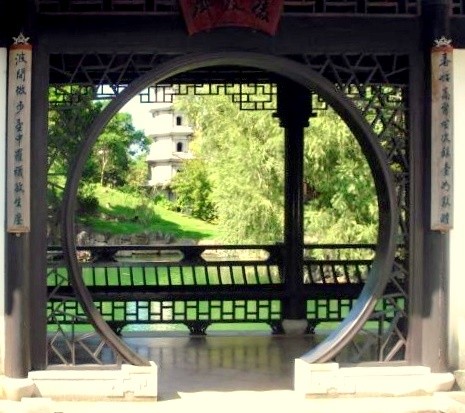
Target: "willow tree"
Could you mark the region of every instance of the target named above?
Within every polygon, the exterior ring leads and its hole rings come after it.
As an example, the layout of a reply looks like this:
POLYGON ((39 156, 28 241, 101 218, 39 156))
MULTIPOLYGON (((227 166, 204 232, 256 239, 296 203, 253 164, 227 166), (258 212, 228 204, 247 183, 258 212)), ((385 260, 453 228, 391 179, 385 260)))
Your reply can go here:
POLYGON ((221 95, 215 96, 187 96, 177 101, 177 105, 188 117, 195 131, 195 142, 193 149, 195 156, 204 162, 211 185, 211 199, 215 206, 217 221, 225 242, 238 243, 273 242, 282 240, 283 212, 283 137, 277 121, 268 112, 242 111, 237 104, 232 102, 231 97, 221 95))
POLYGON ((305 208, 305 232, 308 241, 322 243, 370 243, 375 242, 378 225, 377 214, 377 206, 374 182, 367 162, 357 141, 348 128, 333 110, 329 108, 324 111, 320 111, 316 117, 311 119, 310 126, 306 131, 305 142, 304 178, 311 189, 310 198, 305 208))
MULTIPOLYGON (((202 161, 211 184, 211 195, 220 228, 227 241, 235 243, 258 242, 278 242, 283 240, 284 132, 270 111, 243 111, 230 97, 219 94, 218 96, 192 95, 178 97, 176 106, 187 115, 195 132, 193 151, 195 156, 202 161)), ((305 133, 304 180, 309 190, 305 201, 304 216, 306 241, 314 243, 347 243, 374 242, 377 228, 377 207, 373 182, 368 165, 355 138, 335 112, 329 108, 318 112, 318 116, 310 120, 310 126, 305 133)), ((186 178, 187 173, 179 176, 177 182, 186 178)), ((182 188, 187 193, 190 183, 182 188)))

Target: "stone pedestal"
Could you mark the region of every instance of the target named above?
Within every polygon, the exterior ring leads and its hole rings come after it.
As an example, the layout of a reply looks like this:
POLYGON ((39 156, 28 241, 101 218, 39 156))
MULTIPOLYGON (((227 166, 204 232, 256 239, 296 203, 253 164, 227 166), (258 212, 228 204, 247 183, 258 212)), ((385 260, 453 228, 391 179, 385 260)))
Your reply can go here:
POLYGON ((462 111, 465 106, 465 50, 454 50, 454 62, 455 67, 453 79, 454 96, 454 170, 454 197, 453 201, 454 219, 453 228, 450 232, 450 251, 449 294, 449 316, 448 357, 450 370, 465 369, 465 301, 462 294, 465 289, 464 264, 465 226, 465 214, 461 211, 465 211, 465 193, 462 186, 462 178, 465 174, 465 141, 463 137, 465 133, 465 118, 462 111))
POLYGON ((307 397, 314 397, 318 398, 325 397, 341 397, 345 396, 356 397, 372 397, 415 396, 430 395, 439 391, 450 391, 456 379, 451 373, 432 373, 428 367, 418 366, 412 366, 362 367, 358 366, 341 368, 338 363, 308 363, 298 358, 295 362, 295 391, 307 397))
POLYGON ((308 323, 306 319, 284 319, 282 322, 282 326, 284 331, 286 335, 302 335, 306 333, 308 325, 308 323))
MULTIPOLYGON (((5 231, 5 204, 6 206, 5 195, 6 191, 3 177, 0 181, 0 268, 0 374, 4 373, 5 341, 5 325, 4 321, 5 307, 5 241, 4 237, 5 231)), ((6 161, 5 159, 6 149, 5 145, 6 141, 6 116, 7 94, 7 48, 0 48, 0 169, 6 171, 6 161)))
POLYGON ((152 361, 150 366, 141 366, 123 365, 117 369, 102 369, 102 365, 94 368, 68 369, 59 369, 29 372, 29 378, 35 385, 35 396, 50 398, 54 400, 98 400, 153 401, 157 399, 157 367, 152 361))
POLYGON ((33 396, 36 391, 34 383, 31 379, 26 378, 22 379, 3 377, 1 378, 0 383, 1 398, 14 401, 19 401, 25 397, 29 397, 33 396))

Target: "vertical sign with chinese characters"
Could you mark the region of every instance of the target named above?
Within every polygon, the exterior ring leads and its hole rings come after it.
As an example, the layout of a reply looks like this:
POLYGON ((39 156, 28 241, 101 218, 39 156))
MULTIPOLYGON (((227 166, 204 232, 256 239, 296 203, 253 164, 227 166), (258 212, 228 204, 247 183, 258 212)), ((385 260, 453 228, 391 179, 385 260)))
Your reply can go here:
POLYGON ((450 40, 443 37, 435 41, 435 45, 432 49, 431 57, 432 89, 431 136, 432 141, 431 166, 431 230, 447 231, 453 228, 453 120, 452 93, 453 87, 452 83, 453 75, 453 50, 450 40))
POLYGON ((7 231, 13 233, 22 233, 30 231, 30 155, 31 89, 32 47, 21 33, 15 40, 9 51, 8 88, 7 136, 7 231))

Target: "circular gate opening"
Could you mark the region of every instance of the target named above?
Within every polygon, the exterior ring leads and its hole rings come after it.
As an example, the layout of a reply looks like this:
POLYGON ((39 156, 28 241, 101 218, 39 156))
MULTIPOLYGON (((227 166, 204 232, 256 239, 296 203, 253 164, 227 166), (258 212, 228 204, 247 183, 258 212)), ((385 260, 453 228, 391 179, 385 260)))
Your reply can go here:
POLYGON ((375 184, 379 213, 379 227, 375 258, 366 282, 357 302, 339 328, 322 343, 308 353, 303 358, 311 362, 326 361, 334 357, 354 336, 369 317, 389 278, 393 262, 397 221, 395 194, 392 177, 383 151, 370 127, 360 113, 349 100, 322 76, 295 62, 280 57, 251 53, 226 52, 183 56, 163 64, 134 81, 101 112, 88 131, 80 152, 72 169, 65 191, 63 232, 65 236, 63 248, 74 287, 83 307, 89 316, 95 328, 106 340, 109 345, 125 360, 136 365, 148 363, 131 351, 107 325, 95 307, 92 298, 81 277, 75 252, 74 225, 74 215, 78 185, 83 171, 84 165, 93 145, 104 127, 114 115, 136 94, 151 85, 161 83, 176 75, 203 68, 232 66, 259 69, 288 79, 318 95, 333 108, 340 118, 346 123, 357 140, 369 164, 375 184))

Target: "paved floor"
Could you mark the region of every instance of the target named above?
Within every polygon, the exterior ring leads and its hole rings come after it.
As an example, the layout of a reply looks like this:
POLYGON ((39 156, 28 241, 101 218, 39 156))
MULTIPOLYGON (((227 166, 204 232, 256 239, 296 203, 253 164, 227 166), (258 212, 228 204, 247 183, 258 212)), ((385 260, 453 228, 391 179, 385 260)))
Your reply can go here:
POLYGON ((132 348, 157 364, 159 369, 158 402, 78 402, 72 401, 54 402, 49 400, 25 399, 20 403, 6 401, 0 402, 0 413, 75 413, 80 412, 143 413, 212 412, 219 413, 232 412, 236 413, 260 411, 285 413, 290 410, 294 413, 333 413, 342 412, 347 413, 460 412, 461 403, 451 407, 450 400, 435 396, 391 398, 371 398, 305 399, 293 391, 293 361, 313 346, 318 338, 310 336, 288 337, 265 334, 239 335, 216 334, 203 337, 176 336, 126 337, 127 341, 132 348))
POLYGON ((179 398, 178 392, 289 390, 293 389, 293 379, 294 359, 306 352, 315 342, 315 338, 311 336, 290 337, 272 336, 268 334, 251 334, 235 336, 224 334, 199 337, 180 336, 174 337, 150 337, 126 338, 127 343, 140 354, 157 364, 159 371, 159 384, 158 393, 160 401, 179 398))
POLYGON ((264 392, 203 392, 185 396, 175 400, 152 402, 57 402, 34 399, 25 400, 18 402, 0 401, 0 412, 5 413, 187 413, 247 413, 251 412, 282 413, 444 413, 464 413, 463 409, 452 407, 439 407, 448 405, 437 401, 434 397, 426 397, 390 398, 313 400, 306 400, 299 398, 291 391, 268 391, 264 392))

